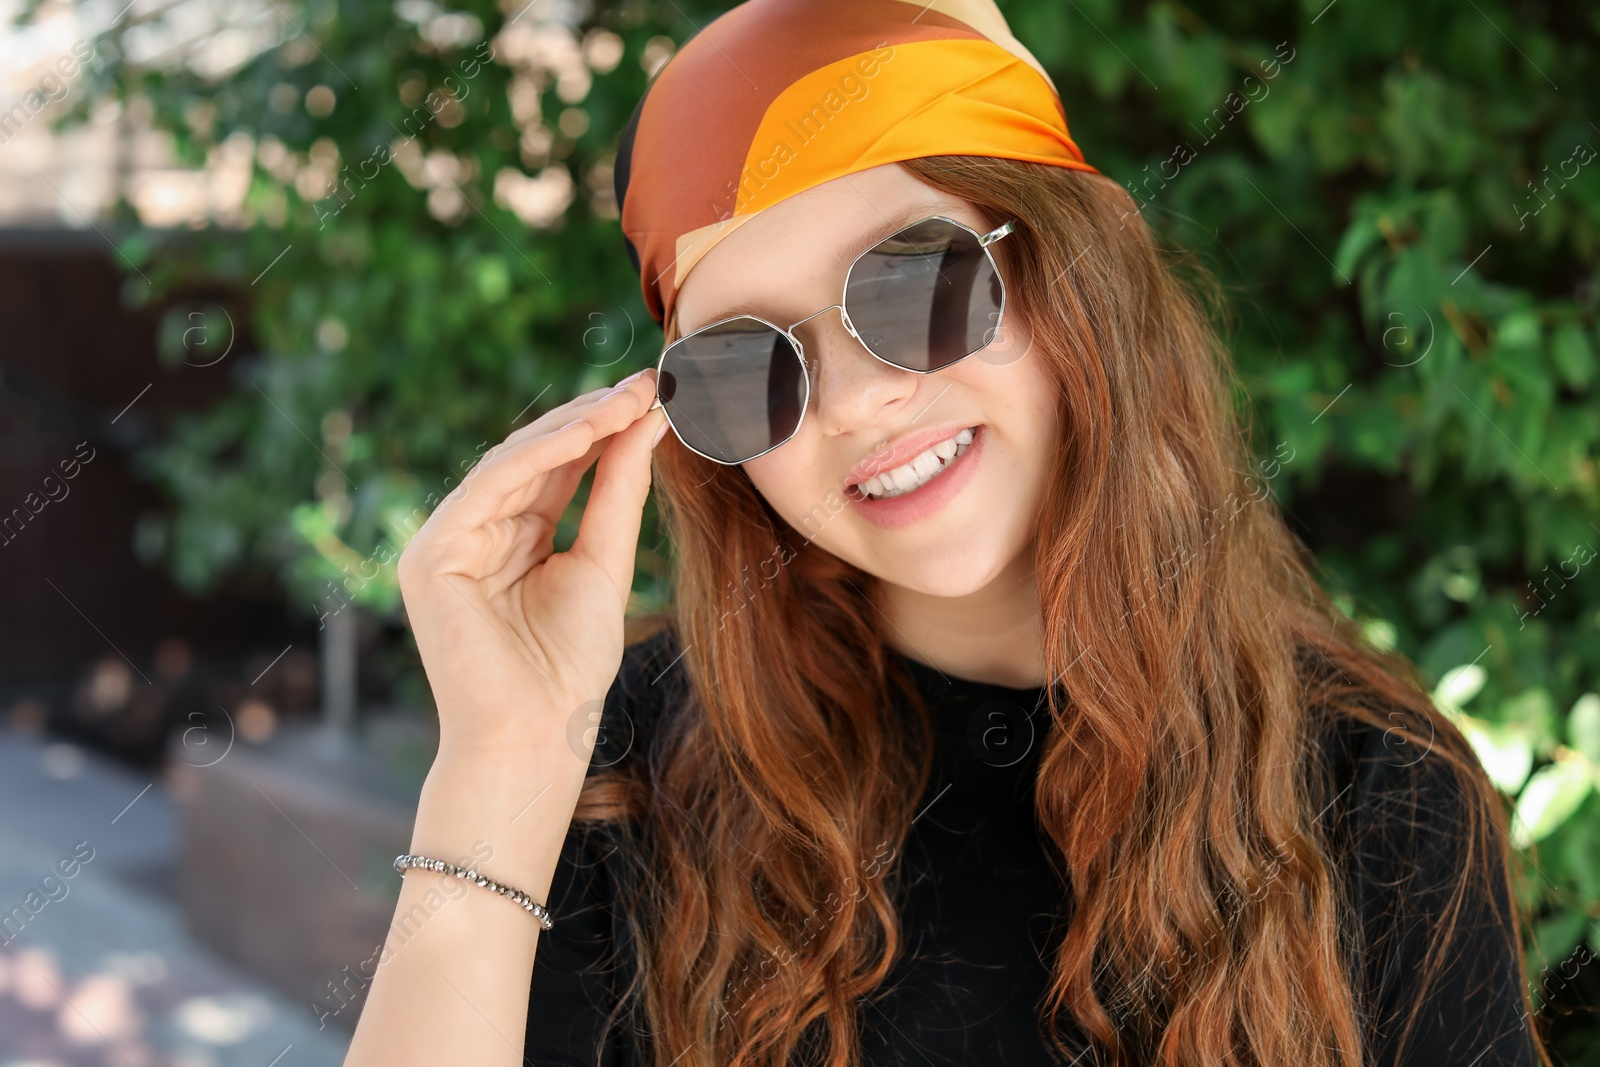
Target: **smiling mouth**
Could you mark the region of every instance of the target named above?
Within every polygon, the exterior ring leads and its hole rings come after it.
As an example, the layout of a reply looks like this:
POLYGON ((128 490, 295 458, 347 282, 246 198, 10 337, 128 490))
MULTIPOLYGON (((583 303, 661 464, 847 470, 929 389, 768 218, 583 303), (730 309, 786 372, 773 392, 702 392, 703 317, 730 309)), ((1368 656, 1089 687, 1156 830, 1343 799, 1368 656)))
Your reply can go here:
POLYGON ((905 495, 921 488, 939 476, 971 447, 976 427, 968 427, 960 430, 951 437, 928 448, 903 465, 881 472, 862 482, 851 485, 850 489, 866 500, 883 500, 905 495))

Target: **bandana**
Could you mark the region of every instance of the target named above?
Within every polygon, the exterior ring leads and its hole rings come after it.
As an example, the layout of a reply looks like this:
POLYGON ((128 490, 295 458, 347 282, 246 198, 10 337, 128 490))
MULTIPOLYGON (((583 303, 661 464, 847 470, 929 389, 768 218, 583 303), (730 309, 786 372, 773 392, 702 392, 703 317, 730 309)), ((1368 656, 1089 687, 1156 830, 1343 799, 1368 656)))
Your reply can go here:
POLYGON ((1053 82, 1033 55, 1011 35, 1004 17, 991 0, 747 0, 705 25, 655 74, 623 132, 613 174, 626 251, 641 280, 643 299, 659 326, 669 321, 679 287, 696 262, 718 241, 766 208, 828 180, 891 162, 934 155, 980 155, 1029 161, 1097 173, 1068 133, 1065 112, 1053 82))

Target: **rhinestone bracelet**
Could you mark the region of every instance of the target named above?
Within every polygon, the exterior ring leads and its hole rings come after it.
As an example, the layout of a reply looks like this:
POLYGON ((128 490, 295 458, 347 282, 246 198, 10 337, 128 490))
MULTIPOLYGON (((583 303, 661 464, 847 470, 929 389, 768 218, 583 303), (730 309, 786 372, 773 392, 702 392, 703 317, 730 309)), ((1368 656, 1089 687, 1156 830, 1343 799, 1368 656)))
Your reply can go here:
POLYGON ((546 908, 521 891, 498 883, 483 876, 474 869, 458 867, 443 861, 418 855, 403 854, 396 857, 393 865, 397 873, 403 874, 405 870, 414 868, 436 871, 471 882, 509 899, 534 916, 546 932, 553 928, 553 922, 546 908))

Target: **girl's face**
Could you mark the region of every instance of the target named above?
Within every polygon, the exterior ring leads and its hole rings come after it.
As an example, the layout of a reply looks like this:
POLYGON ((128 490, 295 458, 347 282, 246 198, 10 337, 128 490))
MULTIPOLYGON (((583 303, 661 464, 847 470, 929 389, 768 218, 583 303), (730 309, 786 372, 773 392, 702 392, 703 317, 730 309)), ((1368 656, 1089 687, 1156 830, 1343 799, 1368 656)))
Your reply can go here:
MULTIPOLYGON (((1014 567, 1032 568, 1028 549, 1043 496, 1048 459, 1058 442, 1057 394, 1031 344, 1014 286, 1008 285, 1003 327, 992 345, 941 372, 923 375, 883 363, 847 332, 837 309, 817 316, 794 331, 815 367, 810 405, 794 438, 742 466, 752 483, 778 514, 814 544, 896 586, 931 596, 956 597, 978 592, 1014 567), (900 470, 931 446, 943 466, 924 483, 878 502, 864 501, 858 484, 861 468, 900 470), (952 460, 943 455, 967 437, 974 437, 952 460)), ((785 326, 840 301, 849 260, 892 231, 932 214, 946 215, 984 234, 991 228, 969 203, 934 190, 894 163, 828 181, 768 208, 717 243, 693 268, 680 288, 676 307, 680 335, 742 311, 785 326)))

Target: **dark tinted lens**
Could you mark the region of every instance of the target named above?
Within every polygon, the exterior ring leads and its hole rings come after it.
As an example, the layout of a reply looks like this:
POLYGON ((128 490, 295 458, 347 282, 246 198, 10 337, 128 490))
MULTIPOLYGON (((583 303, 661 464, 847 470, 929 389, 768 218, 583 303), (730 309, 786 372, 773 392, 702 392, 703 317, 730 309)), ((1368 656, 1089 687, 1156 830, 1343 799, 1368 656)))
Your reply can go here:
POLYGON ((937 370, 989 345, 999 324, 1002 299, 1001 283, 992 262, 974 234, 945 220, 929 219, 898 232, 862 256, 852 267, 844 298, 847 313, 863 342, 882 359, 911 370, 937 370))
POLYGON ((658 392, 675 431, 692 449, 730 464, 750 459, 787 440, 799 425, 806 393, 802 362, 785 335, 756 319, 739 317, 684 337, 669 347, 661 364, 658 392))

